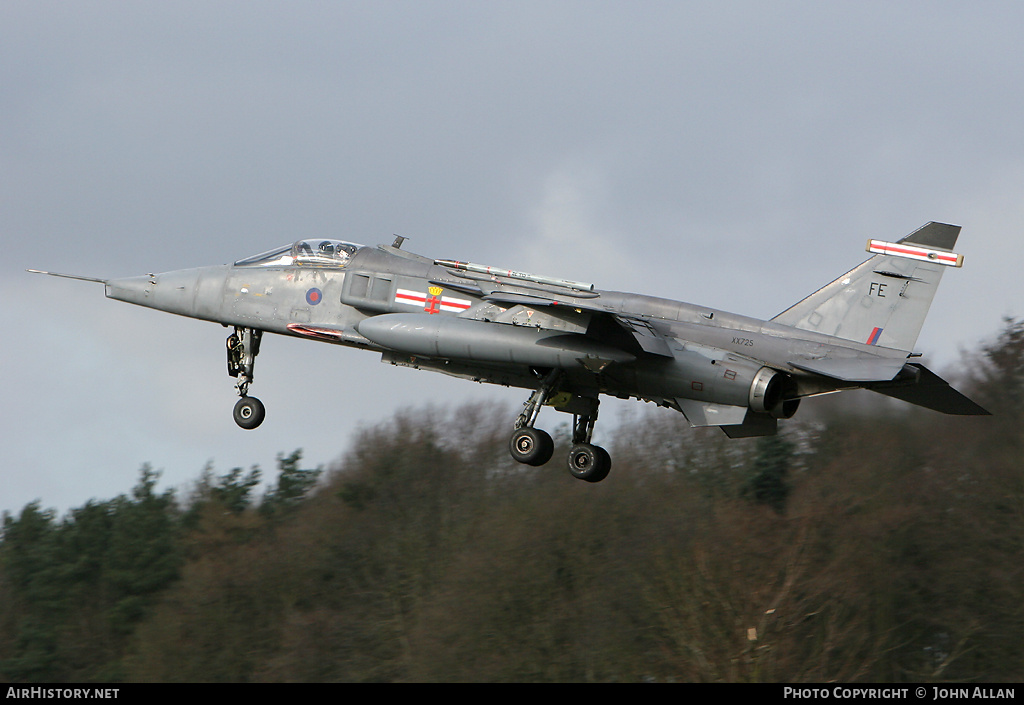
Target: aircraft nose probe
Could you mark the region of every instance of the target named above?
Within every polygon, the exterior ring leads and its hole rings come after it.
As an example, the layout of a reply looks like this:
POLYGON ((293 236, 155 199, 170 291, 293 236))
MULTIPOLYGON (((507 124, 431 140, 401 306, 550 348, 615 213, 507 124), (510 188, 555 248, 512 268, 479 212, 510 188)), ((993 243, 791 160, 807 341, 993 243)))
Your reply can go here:
POLYGON ((35 273, 64 278, 80 280, 93 282, 107 284, 109 280, 85 276, 59 273, 52 272, 34 269, 27 269, 26 271, 30 273, 35 273))

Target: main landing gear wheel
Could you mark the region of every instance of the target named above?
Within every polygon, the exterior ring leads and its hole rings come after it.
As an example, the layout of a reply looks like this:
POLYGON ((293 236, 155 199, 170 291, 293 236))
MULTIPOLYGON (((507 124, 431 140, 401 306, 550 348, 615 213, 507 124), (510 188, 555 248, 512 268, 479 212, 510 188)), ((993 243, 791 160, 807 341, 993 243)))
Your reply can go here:
POLYGON ((553 391, 561 375, 560 371, 556 369, 547 373, 539 387, 524 404, 524 408, 515 422, 515 429, 509 440, 509 448, 512 458, 517 462, 535 467, 546 464, 552 457, 554 450, 554 443, 550 435, 534 426, 542 406, 553 391))
POLYGON ((608 476, 611 465, 610 455, 603 448, 586 443, 581 443, 573 446, 568 458, 569 471, 575 478, 593 483, 599 482, 608 476))
POLYGON ((546 464, 552 457, 554 450, 554 442, 550 435, 543 431, 529 427, 516 429, 511 436, 509 446, 511 455, 517 462, 536 467, 546 464))
POLYGON ((241 397, 235 405, 233 412, 233 416, 235 421, 238 426, 244 429, 251 430, 256 428, 262 423, 265 418, 265 407, 261 401, 254 397, 241 397))
POLYGON ((589 408, 583 408, 580 413, 574 414, 572 439, 573 445, 567 460, 568 469, 575 478, 593 483, 600 482, 608 476, 611 466, 611 458, 607 451, 591 443, 592 437, 598 414, 599 400, 595 397, 589 400, 589 408))

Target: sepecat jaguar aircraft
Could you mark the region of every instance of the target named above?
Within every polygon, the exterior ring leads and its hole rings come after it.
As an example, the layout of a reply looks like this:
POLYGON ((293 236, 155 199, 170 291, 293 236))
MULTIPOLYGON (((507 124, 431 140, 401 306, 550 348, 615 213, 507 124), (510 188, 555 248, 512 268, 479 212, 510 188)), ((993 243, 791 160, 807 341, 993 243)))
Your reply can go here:
POLYGON ((375 248, 326 238, 304 240, 228 264, 116 279, 28 271, 104 283, 106 297, 231 327, 227 341, 227 368, 239 395, 233 418, 244 429, 256 429, 266 417, 263 403, 248 394, 264 332, 292 335, 377 352, 384 362, 532 391, 510 434, 509 450, 516 461, 537 467, 550 461, 555 447, 550 435, 534 426, 544 405, 573 415, 572 447, 567 460, 572 475, 592 483, 605 479, 612 464, 608 453, 591 442, 601 394, 650 401, 681 412, 692 426, 718 426, 733 439, 776 434, 778 420, 792 418, 803 398, 861 387, 946 414, 979 415, 988 413, 918 362, 914 347, 944 269, 961 266, 964 258, 953 251, 961 227, 932 222, 896 242, 869 240, 866 261, 768 321, 662 298, 597 289, 591 284, 446 259, 427 258, 402 249, 405 237, 375 248))

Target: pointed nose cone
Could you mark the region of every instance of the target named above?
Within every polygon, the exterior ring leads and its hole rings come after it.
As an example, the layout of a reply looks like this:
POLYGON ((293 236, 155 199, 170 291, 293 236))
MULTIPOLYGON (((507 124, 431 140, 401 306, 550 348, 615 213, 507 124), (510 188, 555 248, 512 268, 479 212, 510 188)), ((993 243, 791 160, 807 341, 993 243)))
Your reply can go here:
POLYGON ((154 285, 152 276, 138 276, 127 278, 108 280, 106 284, 105 293, 106 297, 131 303, 147 306, 152 306, 150 297, 154 285))
POLYGON ((188 316, 194 316, 195 296, 200 270, 193 269, 170 272, 154 275, 139 276, 107 281, 105 295, 110 298, 173 313, 188 316))

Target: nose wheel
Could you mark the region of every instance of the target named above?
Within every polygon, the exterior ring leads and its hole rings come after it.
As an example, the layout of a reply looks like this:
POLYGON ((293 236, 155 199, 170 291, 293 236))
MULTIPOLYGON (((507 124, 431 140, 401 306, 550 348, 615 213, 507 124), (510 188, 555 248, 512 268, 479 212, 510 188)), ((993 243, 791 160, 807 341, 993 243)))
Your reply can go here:
POLYGON ((240 398, 234 407, 233 413, 233 417, 237 425, 242 428, 249 430, 257 428, 263 421, 265 417, 265 406, 258 398, 248 396, 240 398))
POLYGON ((247 394, 248 388, 253 380, 255 358, 258 354, 263 331, 249 328, 234 327, 234 331, 226 340, 228 374, 238 380, 235 386, 240 398, 236 403, 233 412, 233 419, 239 427, 249 430, 257 428, 265 419, 265 407, 260 400, 247 394))

